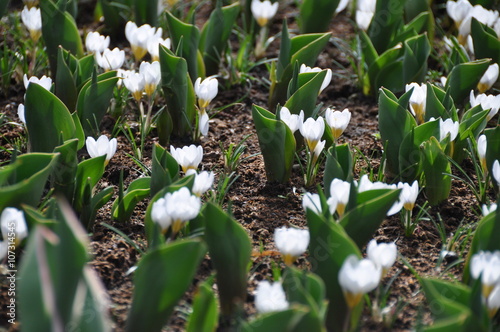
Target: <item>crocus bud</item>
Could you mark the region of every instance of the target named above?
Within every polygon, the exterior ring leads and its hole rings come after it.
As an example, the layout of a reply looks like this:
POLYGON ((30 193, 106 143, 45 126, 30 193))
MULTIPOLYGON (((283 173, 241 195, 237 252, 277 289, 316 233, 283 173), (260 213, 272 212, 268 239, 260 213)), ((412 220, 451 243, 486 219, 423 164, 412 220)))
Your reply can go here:
POLYGON ((330 193, 331 197, 335 197, 337 203, 336 210, 339 216, 342 217, 345 211, 349 199, 351 184, 348 182, 335 178, 332 181, 330 185, 330 193))
POLYGON ((22 103, 18 105, 18 109, 17 113, 20 120, 23 124, 26 124, 25 115, 25 110, 24 103, 23 105, 22 103))
POLYGON ((196 170, 192 169, 189 169, 186 174, 186 175, 190 175, 194 174, 195 176, 194 182, 192 190, 192 193, 199 197, 200 197, 212 187, 214 180, 214 176, 215 176, 214 172, 203 171, 198 174, 197 175, 196 170))
POLYGON ((399 182, 397 186, 399 188, 397 189, 402 189, 400 194, 399 199, 403 203, 403 207, 408 211, 412 211, 415 205, 416 199, 417 199, 419 190, 418 181, 415 180, 410 187, 409 183, 405 183, 399 182))
POLYGON ((373 262, 377 267, 382 269, 382 273, 381 277, 384 277, 395 262, 397 257, 397 248, 395 242, 387 243, 383 243, 377 244, 376 240, 372 239, 367 246, 367 258, 373 262))
POLYGON ((492 172, 493 178, 496 182, 498 187, 499 186, 500 188, 500 164, 498 160, 495 160, 492 167, 492 172))
POLYGON ((200 146, 191 145, 189 146, 185 146, 182 148, 174 148, 172 145, 170 148, 170 152, 173 157, 182 168, 185 174, 190 168, 196 170, 203 157, 203 148, 200 146))
POLYGON ((304 116, 304 112, 302 110, 298 115, 296 114, 291 114, 288 108, 283 106, 280 110, 279 116, 280 120, 284 122, 289 128, 292 132, 293 133, 295 133, 297 129, 299 129, 300 125, 303 121, 304 116))
POLYGON ((96 140, 92 137, 87 137, 86 142, 86 147, 90 157, 92 158, 101 156, 106 154, 106 164, 108 164, 109 160, 112 158, 116 151, 117 147, 117 141, 114 137, 110 141, 106 135, 102 135, 96 140))
POLYGON ((338 139, 347 127, 350 121, 351 117, 351 113, 348 109, 344 109, 342 112, 338 111, 334 111, 333 109, 327 108, 325 112, 325 119, 330 129, 335 140, 338 139))
POLYGON ((269 20, 277 13, 279 2, 271 3, 271 1, 266 0, 262 2, 258 0, 252 0, 251 6, 251 10, 253 15, 260 27, 266 26, 269 20))
POLYGON ((31 39, 36 43, 39 39, 42 33, 42 25, 41 12, 39 8, 33 7, 29 9, 25 6, 21 13, 21 18, 23 23, 29 31, 31 39))
POLYGON ((99 52, 95 53, 95 59, 97 64, 106 71, 119 69, 123 64, 125 60, 125 51, 115 48, 112 50, 106 48, 102 54, 99 52))
POLYGON ((160 63, 157 61, 150 63, 146 62, 142 62, 140 66, 139 73, 143 76, 144 80, 144 90, 147 96, 150 97, 152 96, 161 80, 161 74, 160 63))
POLYGON ((101 35, 100 34, 99 32, 89 32, 86 37, 85 42, 86 47, 88 52, 93 53, 101 53, 105 51, 109 46, 110 42, 110 37, 101 35))
POLYGON ((255 297, 255 306, 258 312, 262 314, 263 313, 286 310, 290 306, 286 299, 286 295, 280 282, 275 282, 272 284, 266 280, 262 280, 257 286, 255 297))
POLYGON ((198 130, 200 135, 202 136, 206 136, 208 134, 209 126, 209 117, 207 113, 206 112, 202 112, 199 116, 198 130))
POLYGON ((497 81, 499 74, 499 67, 497 63, 493 63, 495 64, 490 65, 486 71, 481 78, 477 86, 479 93, 483 93, 491 88, 496 81, 497 81))
POLYGON ((427 88, 426 84, 419 85, 416 83, 412 83, 405 86, 405 91, 408 92, 412 87, 413 89, 412 94, 410 98, 410 109, 412 113, 416 119, 418 124, 424 123, 424 119, 426 108, 427 88))
POLYGON ((482 205, 482 212, 483 216, 486 216, 493 212, 495 212, 497 208, 497 204, 495 203, 493 203, 489 206, 488 206, 485 204, 482 205))
POLYGON ((472 256, 470 263, 470 271, 471 275, 474 279, 478 279, 481 275, 482 290, 483 298, 488 298, 493 289, 500 281, 500 251, 491 252, 487 251, 480 251, 472 256))
POLYGON ((275 229, 274 238, 276 246, 280 252, 286 265, 290 266, 294 263, 296 259, 300 256, 306 251, 309 244, 310 236, 308 230, 282 227, 275 229))
POLYGON ((478 139, 477 144, 477 150, 480 163, 484 173, 488 172, 487 171, 486 157, 487 145, 487 141, 486 137, 483 133, 478 139))
POLYGON ((23 211, 17 209, 12 207, 6 207, 3 211, 0 217, 0 226, 4 240, 8 242, 14 242, 15 246, 19 245, 22 240, 28 236, 28 230, 24 216, 23 211))
POLYGON ((346 302, 351 310, 358 304, 364 294, 371 291, 376 288, 380 280, 381 274, 381 269, 376 266, 371 260, 365 259, 360 259, 354 255, 350 255, 344 262, 339 272, 339 283, 343 291, 346 302))
POLYGON ((318 194, 312 194, 308 192, 303 195, 302 200, 302 205, 305 212, 309 209, 313 211, 313 212, 317 214, 321 214, 322 210, 320 198, 318 194))
POLYGON ((211 77, 207 78, 202 81, 200 76, 195 82, 194 89, 196 94, 198 98, 198 104, 202 112, 207 108, 209 104, 216 96, 218 92, 218 82, 216 78, 211 77))

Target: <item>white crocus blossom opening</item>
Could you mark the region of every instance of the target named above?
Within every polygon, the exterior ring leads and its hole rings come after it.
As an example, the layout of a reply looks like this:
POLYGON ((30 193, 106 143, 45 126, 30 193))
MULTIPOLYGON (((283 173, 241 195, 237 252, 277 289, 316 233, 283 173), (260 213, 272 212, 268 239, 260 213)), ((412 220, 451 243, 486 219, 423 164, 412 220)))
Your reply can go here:
POLYGON ((200 197, 212 187, 214 180, 215 175, 214 172, 210 171, 203 171, 198 174, 195 169, 189 169, 186 174, 187 176, 195 174, 194 185, 193 183, 192 193, 199 197, 200 197))
MULTIPOLYGON (((371 182, 366 173, 361 178, 357 186, 358 193, 370 190, 383 189, 390 189, 394 190, 398 188, 396 184, 387 184, 379 181, 371 182)), ((397 200, 392 206, 387 213, 387 217, 393 215, 399 212, 403 207, 403 203, 401 200, 397 200)))
POLYGON ((272 3, 268 0, 262 1, 256 0, 252 0, 251 7, 251 11, 255 19, 261 28, 262 27, 266 26, 270 19, 274 17, 277 12, 279 4, 278 2, 272 3))
POLYGON ((282 311, 288 309, 289 305, 288 301, 286 299, 286 295, 283 288, 280 282, 269 283, 271 282, 264 280, 258 283, 257 288, 255 294, 255 306, 258 313, 262 314, 271 312, 282 311))
POLYGON ((6 242, 8 237, 10 238, 13 232, 15 238, 14 243, 15 246, 19 245, 22 240, 28 236, 28 230, 23 211, 17 209, 12 207, 6 207, 3 211, 0 217, 0 226, 3 238, 6 242))
POLYGON ((369 292, 376 288, 381 278, 381 268, 377 267, 370 259, 360 259, 355 255, 351 255, 346 258, 339 272, 339 283, 343 291, 346 302, 351 309, 357 305, 364 294, 369 292))
POLYGON ((172 193, 168 193, 153 204, 151 214, 152 220, 160 225, 163 233, 167 231, 169 227, 172 227, 172 233, 174 237, 179 232, 187 221, 194 219, 199 214, 201 207, 201 201, 199 197, 192 195, 188 188, 183 187, 172 193))
POLYGON ((341 218, 344 213, 349 200, 351 185, 350 183, 336 178, 337 179, 333 179, 330 185, 330 194, 336 202, 336 211, 341 218))
POLYGON ((217 96, 218 90, 218 80, 213 77, 209 77, 203 80, 199 76, 195 82, 194 89, 196 94, 198 98, 198 105, 203 113, 211 101, 217 96))
POLYGON ((291 114, 288 108, 283 106, 280 110, 279 115, 280 120, 281 120, 288 126, 290 130, 294 133, 299 129, 300 125, 303 121, 304 116, 304 112, 301 110, 299 114, 291 114))
POLYGON ((395 262, 397 258, 397 247, 394 242, 388 243, 381 243, 377 244, 377 240, 373 239, 367 244, 367 258, 373 262, 376 266, 382 269, 382 277, 384 277, 395 262))
POLYGON ((36 77, 37 76, 32 76, 28 79, 27 75, 25 74, 24 73, 23 80, 25 88, 26 89, 27 89, 29 84, 32 83, 38 84, 47 90, 50 91, 50 90, 52 86, 52 80, 51 78, 44 75, 40 78, 36 77))
POLYGON ((95 53, 95 59, 98 66, 102 68, 106 71, 119 69, 123 64, 125 60, 125 52, 117 47, 112 50, 106 48, 102 54, 99 52, 95 53))
MULTIPOLYGON (((318 94, 319 94, 331 83, 332 79, 332 70, 330 69, 326 69, 326 74, 319 91, 318 94)), ((303 63, 300 67, 299 73, 300 73, 322 72, 320 71, 324 70, 318 67, 314 67, 312 68, 304 64, 303 63)))
POLYGON ((480 94, 477 96, 474 95, 474 91, 471 89, 470 96, 470 103, 472 108, 480 104, 483 110, 491 109, 487 117, 487 122, 497 114, 500 107, 500 95, 492 95, 480 94))
POLYGON ((39 39, 42 33, 42 23, 41 12, 39 8, 32 7, 29 9, 25 6, 21 13, 21 18, 23 23, 29 31, 31 39, 36 43, 39 39))
POLYGON ((376 8, 376 0, 357 0, 356 17, 356 22, 359 29, 366 31, 369 27, 373 18, 376 8))
POLYGON ((144 57, 148 51, 148 44, 150 40, 161 37, 162 33, 162 29, 160 28, 156 29, 148 24, 145 24, 139 27, 137 27, 136 23, 129 21, 125 27, 125 35, 131 46, 132 52, 136 61, 140 61, 144 57))
POLYGON ((483 216, 486 216, 493 212, 495 212, 497 208, 497 204, 495 203, 493 203, 489 206, 488 206, 485 204, 482 205, 482 212, 483 216))
POLYGON ((87 51, 94 54, 99 52, 100 53, 104 52, 109 46, 110 42, 110 37, 101 35, 99 32, 89 32, 86 37, 85 42, 86 47, 87 51))
POLYGON ((92 137, 87 137, 86 142, 86 146, 88 154, 92 158, 101 156, 106 154, 106 165, 115 153, 117 148, 117 138, 108 139, 107 135, 102 135, 96 140, 92 137))
POLYGON ((483 134, 479 136, 477 143, 477 151, 480 162, 483 172, 487 172, 486 156, 487 148, 487 140, 486 136, 483 134))
POLYGON ((448 14, 453 20, 455 23, 456 27, 459 27, 463 20, 469 15, 473 8, 473 7, 468 0, 461 0, 457 1, 447 1, 446 5, 446 9, 448 14))
POLYGON ((128 89, 136 101, 140 101, 144 90, 145 88, 145 81, 144 77, 141 73, 133 72, 134 73, 130 73, 127 77, 123 79, 123 83, 127 89, 128 89))
POLYGON ((143 76, 144 80, 144 90, 147 96, 150 97, 152 96, 161 80, 161 74, 160 63, 157 61, 153 61, 152 63, 146 62, 142 62, 139 69, 139 73, 143 76))
POLYGON ((492 172, 493 178, 496 182, 499 187, 500 187, 500 164, 498 160, 495 160, 492 167, 492 172))
POLYGON ((18 105, 18 108, 17 113, 20 120, 23 124, 26 124, 25 115, 25 107, 22 103, 18 105))
POLYGON ((418 181, 415 180, 410 187, 410 184, 406 183, 399 182, 397 186, 401 191, 399 198, 399 199, 402 203, 404 208, 408 211, 412 211, 415 205, 416 200, 418 196, 419 190, 418 181))
POLYGON ((342 111, 334 111, 333 109, 327 108, 325 112, 325 119, 330 129, 335 140, 340 137, 347 127, 350 121, 351 117, 351 113, 347 108, 342 111))
POLYGON ((188 146, 185 146, 181 148, 175 148, 172 146, 170 146, 170 153, 181 167, 185 174, 190 169, 196 170, 201 161, 203 157, 203 147, 199 146, 192 145, 188 146))
POLYGON ((303 195, 302 200, 302 205, 305 212, 307 212, 308 209, 312 211, 317 214, 321 214, 322 212, 321 201, 319 196, 320 195, 307 192, 303 195))
POLYGON ((482 290, 483 298, 488 298, 495 285, 500 282, 500 251, 491 252, 487 251, 480 251, 472 256, 470 263, 470 271, 471 275, 474 279, 478 279, 481 275, 482 290))
POLYGON ((310 235, 308 230, 303 229, 291 228, 286 228, 285 226, 275 229, 274 235, 274 239, 276 246, 280 252, 286 265, 290 266, 294 263, 296 259, 300 256, 306 251, 309 244, 310 239, 310 235))
POLYGON ((450 136, 450 142, 454 141, 456 138, 458 134, 459 130, 459 123, 458 121, 454 121, 450 118, 443 121, 440 117, 439 121, 440 129, 440 141, 444 140, 449 134, 450 136))
POLYGON ((410 105, 410 109, 412 113, 416 119, 418 124, 424 123, 424 119, 426 108, 427 89, 427 85, 425 84, 410 83, 405 86, 405 92, 407 92, 413 88, 411 96, 409 101, 410 105))
POLYGON ((159 61, 159 49, 160 45, 164 45, 167 49, 171 49, 171 39, 169 38, 164 39, 160 37, 152 37, 148 42, 148 51, 153 61, 159 61))
POLYGON ((324 120, 320 115, 316 120, 309 118, 304 121, 299 127, 300 132, 306 142, 311 153, 315 151, 316 146, 320 141, 323 135, 325 125, 324 120))
POLYGON ((496 82, 498 78, 499 74, 499 66, 497 63, 493 63, 495 64, 490 65, 486 71, 481 78, 477 86, 479 93, 483 93, 491 88, 496 82))

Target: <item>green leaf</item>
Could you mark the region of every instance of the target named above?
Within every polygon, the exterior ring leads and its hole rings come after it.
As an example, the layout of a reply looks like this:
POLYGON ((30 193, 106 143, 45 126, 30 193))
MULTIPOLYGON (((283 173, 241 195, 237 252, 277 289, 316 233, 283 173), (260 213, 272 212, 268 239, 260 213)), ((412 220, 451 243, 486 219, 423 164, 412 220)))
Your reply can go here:
POLYGON ((215 331, 218 323, 218 307, 216 298, 211 286, 211 283, 205 282, 198 286, 197 292, 194 297, 192 314, 191 314, 187 323, 186 332, 211 332, 215 331))
POLYGON ((159 0, 151 0, 147 1, 139 0, 135 0, 134 8, 135 10, 135 21, 138 27, 139 26, 144 24, 148 24, 152 26, 157 26, 158 16, 162 13, 158 13, 159 5, 159 0))
POLYGON ((88 179, 91 187, 93 189, 102 176, 104 172, 106 155, 97 157, 88 159, 78 164, 77 173, 76 172, 75 192, 73 202, 73 206, 77 212, 81 212, 85 188, 88 179))
POLYGON ((61 100, 41 86, 37 84, 29 84, 27 90, 25 100, 25 110, 26 124, 29 135, 29 143, 33 152, 52 152, 56 146, 60 145, 65 141, 76 137, 76 129, 75 124, 69 111, 61 100))
POLYGON ((326 325, 329 330, 342 330, 344 324, 344 320, 348 319, 347 314, 347 307, 342 290, 338 281, 338 277, 340 269, 345 259, 353 254, 361 258, 361 254, 355 242, 349 237, 341 226, 332 220, 327 220, 322 216, 316 214, 309 209, 306 214, 310 234, 309 253, 308 259, 311 265, 311 272, 320 276, 324 281, 326 288, 326 297, 329 302, 326 318, 326 325))
POLYGON ((258 137, 261 151, 264 158, 266 173, 268 181, 277 181, 283 183, 287 181, 290 177, 295 154, 296 143, 293 134, 286 124, 280 120, 276 120, 275 116, 266 110, 256 105, 253 105, 252 114, 258 137))
POLYGON ((53 168, 56 164, 58 159, 59 154, 27 153, 16 158, 15 162, 6 166, 0 168, 0 197, 3 197, 0 201, 0 211, 7 207, 20 207, 21 204, 27 204, 35 207, 39 204, 47 179, 53 168))
POLYGON ((325 195, 330 198, 330 185, 333 179, 337 178, 341 180, 351 182, 353 178, 353 160, 351 152, 348 143, 330 147, 328 150, 327 155, 325 166, 324 177, 324 181, 325 195))
POLYGON ((423 82, 427 73, 427 60, 431 51, 431 46, 426 34, 422 34, 408 39, 403 42, 404 47, 403 66, 403 83, 406 84, 413 82, 423 82))
POLYGON ((451 175, 451 168, 450 163, 439 143, 435 137, 431 137, 429 141, 423 143, 421 148, 422 156, 422 165, 426 181, 425 188, 425 192, 429 202, 431 205, 435 205, 448 198, 451 188, 451 175))
POLYGON ((370 25, 368 29, 368 35, 379 55, 389 48, 395 46, 394 40, 399 28, 403 25, 403 13, 405 0, 396 0, 394 1, 377 1, 376 5, 376 9, 370 25))
POLYGON ((268 313, 260 316, 253 320, 244 324, 242 328, 243 332, 258 332, 262 331, 285 332, 294 331, 298 332, 301 330, 296 330, 298 324, 303 316, 308 312, 304 309, 295 308, 282 311, 268 313))
POLYGON ((312 73, 305 73, 297 75, 299 79, 298 88, 283 106, 288 108, 292 114, 299 114, 302 109, 304 112, 304 119, 312 117, 317 101, 321 86, 327 73, 325 69, 320 72, 309 75, 312 73))
POLYGON ((369 240, 373 238, 374 234, 386 217, 387 213, 399 197, 400 190, 384 189, 379 189, 375 190, 370 190, 356 194, 356 202, 353 208, 348 211, 344 215, 339 222, 351 239, 356 243, 359 248, 365 247, 369 240))
POLYGON ((60 154, 52 172, 51 176, 55 192, 64 195, 69 202, 71 202, 73 198, 78 161, 77 155, 78 147, 78 139, 67 140, 63 145, 54 148, 54 152, 60 154))
POLYGON ((496 181, 492 177, 492 170, 493 164, 495 160, 499 159, 500 153, 500 127, 498 126, 494 128, 490 128, 483 130, 487 140, 486 162, 489 176, 492 180, 493 185, 496 186, 496 181))
POLYGON ((177 162, 167 150, 157 143, 153 144, 152 163, 150 194, 151 198, 158 192, 175 181, 179 178, 179 166, 177 162))
POLYGON ((200 263, 206 252, 205 244, 197 240, 182 240, 161 246, 149 252, 141 258, 134 276, 134 290, 132 306, 127 321, 126 331, 143 331, 147 332, 160 331, 170 316, 175 306, 191 284, 200 263))
POLYGON ((496 63, 500 63, 500 42, 497 35, 495 31, 483 24, 473 17, 471 21, 471 35, 473 40, 474 48, 474 53, 477 59, 490 58, 496 63))
POLYGON ((300 6, 299 24, 301 33, 315 33, 327 31, 331 20, 334 15, 340 1, 338 0, 304 0, 300 6))
POLYGON ((461 103, 465 98, 469 96, 470 91, 474 89, 484 73, 488 69, 490 61, 489 59, 483 59, 470 62, 458 64, 453 68, 448 76, 445 87, 445 90, 450 90, 450 94, 454 101, 461 103))
POLYGON ((205 240, 207 244, 210 256, 217 273, 217 282, 221 307, 221 312, 225 315, 229 315, 241 312, 247 297, 247 270, 250 259, 252 248, 251 242, 244 228, 223 211, 217 206, 208 202, 203 212, 205 220, 205 240))
MULTIPOLYGON (((73 72, 70 68, 68 64, 65 60, 65 56, 64 51, 61 46, 58 49, 57 67, 57 71, 55 79, 55 95, 62 100, 69 110, 75 110, 76 103, 77 97, 77 89, 73 72)), ((72 54, 66 53, 68 58, 72 54)))
POLYGON ((113 203, 111 210, 112 218, 121 222, 124 222, 130 219, 130 215, 131 216, 137 203, 150 195, 151 177, 143 177, 135 180, 131 183, 125 192, 123 198, 120 200, 118 196, 113 203))

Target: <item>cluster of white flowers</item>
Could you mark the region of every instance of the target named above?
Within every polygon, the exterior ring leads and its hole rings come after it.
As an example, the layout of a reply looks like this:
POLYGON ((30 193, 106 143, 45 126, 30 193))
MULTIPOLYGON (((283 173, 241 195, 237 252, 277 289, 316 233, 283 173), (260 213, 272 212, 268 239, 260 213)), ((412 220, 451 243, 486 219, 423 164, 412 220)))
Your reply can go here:
POLYGON ((206 110, 211 101, 217 96, 218 92, 218 80, 214 77, 209 77, 203 80, 200 76, 195 82, 194 87, 195 93, 198 99, 198 131, 200 135, 206 136, 208 132, 209 126, 209 117, 206 110))
POLYGON ((471 90, 470 95, 470 103, 471 107, 476 107, 474 106, 480 105, 483 110, 489 109, 490 111, 487 116, 487 122, 491 119, 497 114, 500 107, 500 95, 489 95, 482 93, 475 96, 474 92, 475 91, 471 90))
POLYGON ((128 90, 129 90, 136 101, 140 101, 144 92, 149 98, 153 95, 157 87, 161 80, 161 75, 160 64, 157 60, 151 63, 143 61, 139 68, 139 72, 131 71, 125 71, 120 73, 123 75, 123 83, 128 90))
POLYGON ((472 278, 476 279, 481 278, 482 290, 482 296, 486 301, 490 317, 493 317, 500 307, 500 251, 488 252, 490 251, 480 251, 472 256, 470 263, 470 271, 472 278))

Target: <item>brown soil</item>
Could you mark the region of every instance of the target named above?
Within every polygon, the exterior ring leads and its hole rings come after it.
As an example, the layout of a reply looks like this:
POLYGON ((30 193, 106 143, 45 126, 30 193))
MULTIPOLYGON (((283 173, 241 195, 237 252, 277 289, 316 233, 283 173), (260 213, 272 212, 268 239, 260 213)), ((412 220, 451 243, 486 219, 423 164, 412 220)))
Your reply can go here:
MULTIPOLYGON (((233 217, 247 229, 256 253, 262 248, 270 251, 275 250, 273 239, 274 229, 284 225, 307 226, 301 203, 301 193, 316 189, 304 187, 300 170, 295 168, 291 179, 285 186, 267 182, 262 155, 255 155, 260 151, 251 115, 251 103, 266 106, 269 89, 260 78, 267 78, 267 71, 262 65, 248 73, 255 78, 249 91, 247 85, 236 86, 219 93, 212 106, 216 108, 235 102, 248 93, 248 97, 216 114, 211 121, 209 135, 201 140, 204 151, 202 167, 222 175, 223 163, 219 142, 226 147, 231 143, 239 143, 247 134, 253 134, 245 143, 247 149, 237 173, 239 177, 229 191, 226 200, 232 202, 233 217)), ((382 283, 386 284, 395 276, 389 291, 388 304, 406 306, 396 315, 392 331, 411 330, 420 321, 425 324, 431 323, 431 318, 417 280, 403 262, 403 258, 422 276, 439 275, 443 268, 437 264, 441 250, 444 245, 434 224, 430 221, 420 222, 413 237, 406 238, 398 216, 385 220, 374 237, 381 242, 396 241, 401 257, 382 283)), ((140 258, 140 253, 118 235, 101 224, 105 222, 121 230, 145 250, 144 217, 148 199, 138 204, 130 221, 124 224, 110 220, 110 203, 99 211, 93 231, 90 235, 89 253, 92 258, 89 264, 96 270, 107 290, 112 303, 110 310, 114 330, 122 331, 130 307, 133 288, 131 276, 126 273, 140 258)), ((364 97, 356 85, 346 49, 336 47, 332 42, 319 57, 318 66, 331 69, 335 72, 333 82, 319 97, 325 106, 333 106, 339 109, 348 108, 352 113, 351 123, 341 139, 367 156, 371 165, 359 158, 356 166, 356 176, 370 168, 378 170, 382 147, 380 141, 375 135, 378 131, 376 98, 364 97)), ((433 218, 441 217, 446 229, 447 239, 451 238, 460 223, 473 225, 478 218, 472 207, 477 207, 476 199, 464 184, 455 180, 450 199, 429 211, 433 218)), ((141 175, 141 171, 126 154, 131 152, 130 146, 125 137, 120 134, 118 151, 109 164, 99 186, 118 185, 120 170, 124 169, 125 183, 129 183, 141 175)), ((207 256, 203 262, 191 287, 172 316, 165 331, 182 331, 186 321, 186 311, 189 307, 196 284, 215 272, 207 256)), ((280 264, 279 257, 256 255, 252 258, 253 264, 249 278, 248 296, 246 309, 248 315, 254 314, 253 299, 256 281, 272 278, 271 263, 280 264)), ((1 100, 0 109, 11 121, 18 121, 16 113, 18 103, 22 101, 23 89, 18 82, 11 90, 6 92, 7 98, 1 100)), ((332 36, 338 41, 349 42, 354 33, 348 17, 340 14, 331 25, 332 36)), ((13 140, 25 134, 20 127, 12 125, 1 125, 1 147, 11 149, 13 140)), ((375 322, 367 307, 360 323, 362 330, 387 331, 383 324, 375 322)), ((281 19, 287 17, 291 31, 296 27, 293 12, 279 13, 271 32, 279 32, 281 19)), ((145 165, 150 165, 151 146, 155 140, 154 136, 149 139, 145 154, 145 165)), ((6 294, 7 284, 3 281, 0 293, 0 305, 4 307, 8 298, 6 294)), ((461 265, 446 272, 446 278, 459 278, 461 274, 461 265)), ((268 58, 276 57, 279 45, 276 40, 268 50, 268 58)), ((190 142, 174 137, 170 143, 178 148, 190 142)), ((107 118, 103 126, 103 131, 109 133, 115 120, 107 118)), ((9 153, 0 150, 0 161, 5 162, 10 158, 9 153)), ((306 257, 302 257, 297 264, 307 269, 306 257)), ((7 326, 3 309, 0 318, 0 326, 7 326)))

